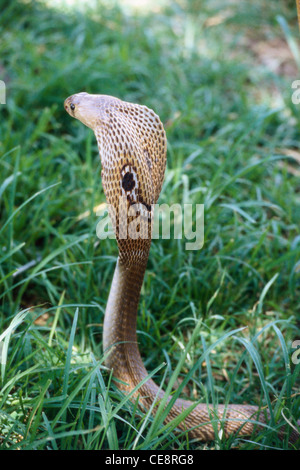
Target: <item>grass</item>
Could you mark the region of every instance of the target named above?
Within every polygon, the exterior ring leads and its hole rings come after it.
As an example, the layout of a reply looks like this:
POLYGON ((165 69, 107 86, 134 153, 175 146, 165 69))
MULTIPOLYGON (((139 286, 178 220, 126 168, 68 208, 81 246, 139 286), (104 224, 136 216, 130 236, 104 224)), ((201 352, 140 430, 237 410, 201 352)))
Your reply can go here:
POLYGON ((299 364, 291 364, 292 342, 299 338, 299 166, 299 107, 291 102, 291 82, 297 78, 297 30, 294 4, 259 2, 208 2, 200 8, 197 1, 170 2, 153 12, 121 8, 117 4, 101 2, 94 10, 85 6, 84 11, 55 9, 38 2, 1 2, 0 78, 7 84, 7 105, 1 105, 0 146, 0 276, 0 344, 1 350, 0 449, 224 449, 289 448, 287 438, 280 442, 276 430, 288 420, 295 428, 300 409, 299 364), (163 424, 163 410, 154 417, 141 411, 117 390, 103 364, 101 337, 104 311, 117 255, 116 242, 95 238, 98 219, 92 209, 105 201, 101 184, 98 152, 93 134, 65 113, 62 101, 72 93, 82 91, 112 95, 151 106, 164 122, 168 138, 168 165, 160 203, 205 203, 205 244, 201 250, 187 252, 184 248, 185 240, 154 240, 140 303, 138 325, 140 348, 148 370, 162 386, 180 395, 210 403, 252 403, 271 409, 271 425, 248 439, 219 439, 210 444, 191 441, 185 433, 177 434, 171 426, 163 424), (290 75, 266 66, 253 48, 260 41, 267 49, 273 40, 280 40, 286 51, 292 50, 290 75))

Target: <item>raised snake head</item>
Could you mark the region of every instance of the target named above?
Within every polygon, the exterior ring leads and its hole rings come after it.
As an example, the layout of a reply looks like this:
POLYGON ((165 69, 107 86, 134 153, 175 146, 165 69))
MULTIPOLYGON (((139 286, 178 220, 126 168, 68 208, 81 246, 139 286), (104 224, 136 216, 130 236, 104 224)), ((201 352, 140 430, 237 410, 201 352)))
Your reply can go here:
POLYGON ((131 259, 148 255, 151 242, 153 206, 157 201, 162 185, 166 163, 166 138, 163 126, 158 116, 150 109, 145 106, 126 102, 114 97, 105 95, 92 95, 84 92, 70 96, 65 100, 64 105, 67 112, 93 130, 97 140, 102 166, 102 182, 120 251, 120 256, 128 256, 130 251, 131 259), (128 230, 129 224, 136 222, 137 217, 140 217, 140 226, 136 228, 137 238, 133 239, 128 230), (127 214, 124 218, 124 209, 127 214))

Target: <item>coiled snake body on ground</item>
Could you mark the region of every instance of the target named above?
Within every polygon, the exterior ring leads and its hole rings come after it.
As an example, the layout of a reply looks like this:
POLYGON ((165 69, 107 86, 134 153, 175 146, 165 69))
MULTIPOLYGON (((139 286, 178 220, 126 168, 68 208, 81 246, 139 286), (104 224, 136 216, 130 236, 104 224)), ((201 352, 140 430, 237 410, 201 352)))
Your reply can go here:
MULTIPOLYGON (((78 93, 65 99, 65 108, 70 115, 78 119, 94 131, 98 144, 102 167, 102 182, 119 249, 119 255, 106 308, 103 333, 104 351, 110 351, 106 363, 118 380, 117 384, 125 393, 130 391, 149 375, 143 364, 138 346, 136 332, 136 322, 140 293, 148 259, 151 242, 151 233, 153 216, 152 205, 156 203, 162 187, 166 163, 166 138, 163 126, 158 116, 151 110, 144 106, 125 102, 113 97, 104 95, 91 95, 87 93, 78 93), (130 237, 123 233, 138 217, 139 221, 138 237, 130 237)), ((251 434, 257 422, 266 423, 266 416, 258 407, 249 405, 231 404, 225 407, 220 405, 215 409, 213 405, 199 404, 177 426, 183 430, 189 430, 191 437, 206 441, 215 439, 215 432, 211 422, 215 418, 225 437, 235 432, 238 436, 251 434)), ((164 394, 151 378, 138 389, 139 403, 148 410, 155 399, 158 403, 164 394)), ((189 401, 177 399, 165 420, 169 422, 193 404, 189 401)))

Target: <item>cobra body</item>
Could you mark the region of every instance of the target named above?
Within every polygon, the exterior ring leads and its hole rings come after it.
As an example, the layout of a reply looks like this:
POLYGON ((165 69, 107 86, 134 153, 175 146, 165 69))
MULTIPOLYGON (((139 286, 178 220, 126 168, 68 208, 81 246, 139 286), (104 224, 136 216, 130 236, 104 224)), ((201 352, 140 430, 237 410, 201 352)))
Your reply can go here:
MULTIPOLYGON (((122 101, 116 98, 104 95, 91 95, 87 93, 78 93, 66 99, 65 108, 70 115, 78 119, 93 130, 97 140, 102 166, 102 182, 110 214, 112 218, 119 250, 119 255, 115 270, 105 313, 103 337, 104 350, 109 353, 106 363, 118 380, 117 384, 125 393, 129 392, 148 376, 139 351, 136 333, 137 313, 141 289, 148 259, 151 242, 151 223, 153 216, 152 205, 156 203, 162 187, 166 163, 166 138, 163 126, 158 116, 147 107, 122 101), (139 238, 124 237, 124 231, 130 223, 135 221, 139 216, 139 238), (135 212, 129 212, 135 206, 135 212)), ((266 416, 256 406, 235 404, 214 408, 213 405, 199 404, 179 423, 179 428, 189 431, 191 437, 206 441, 215 439, 215 432, 211 420, 218 422, 218 428, 222 428, 225 436, 235 433, 239 435, 248 435, 252 433, 257 422, 266 423, 266 416)), ((148 409, 154 401, 158 402, 165 395, 150 378, 138 390, 134 396, 139 396, 140 405, 148 409)), ((165 420, 169 422, 193 404, 189 401, 177 399, 165 420)))

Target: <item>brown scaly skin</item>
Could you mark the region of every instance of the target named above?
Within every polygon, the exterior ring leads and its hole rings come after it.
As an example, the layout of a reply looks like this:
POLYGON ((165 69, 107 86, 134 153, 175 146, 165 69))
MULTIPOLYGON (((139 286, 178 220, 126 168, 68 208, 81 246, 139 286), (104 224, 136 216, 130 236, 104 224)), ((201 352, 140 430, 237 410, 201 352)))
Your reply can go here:
MULTIPOLYGON (((102 182, 108 205, 114 208, 116 217, 113 223, 119 250, 119 255, 107 304, 105 315, 103 336, 104 350, 110 352, 105 364, 112 370, 115 377, 124 383, 116 382, 119 388, 128 393, 148 375, 141 358, 136 337, 136 322, 140 293, 148 259, 151 242, 151 223, 153 215, 151 205, 156 203, 161 190, 166 164, 166 138, 163 126, 158 116, 151 110, 144 106, 125 102, 111 96, 80 93, 71 96, 65 100, 65 108, 68 113, 82 122, 94 131, 98 144, 102 166, 102 182), (138 217, 140 214, 140 238, 133 239, 122 235, 124 228, 138 217), (139 204, 139 213, 127 215, 127 211, 135 204, 139 204), (124 206, 120 206, 119 201, 121 196, 124 206), (125 219, 121 217, 125 213, 125 219)), ((216 421, 226 437, 234 433, 240 436, 249 435, 259 427, 255 422, 266 423, 266 416, 258 407, 249 405, 228 405, 225 409, 221 404, 215 410, 213 405, 198 404, 178 426, 183 430, 190 430, 191 437, 206 441, 215 440, 215 433, 211 421, 216 421)), ((148 409, 154 401, 158 402, 165 395, 150 378, 138 390, 134 396, 139 396, 139 404, 148 409)), ((193 403, 179 398, 171 408, 166 421, 171 421, 193 403)), ((293 441, 298 437, 295 432, 289 440, 293 441)))

